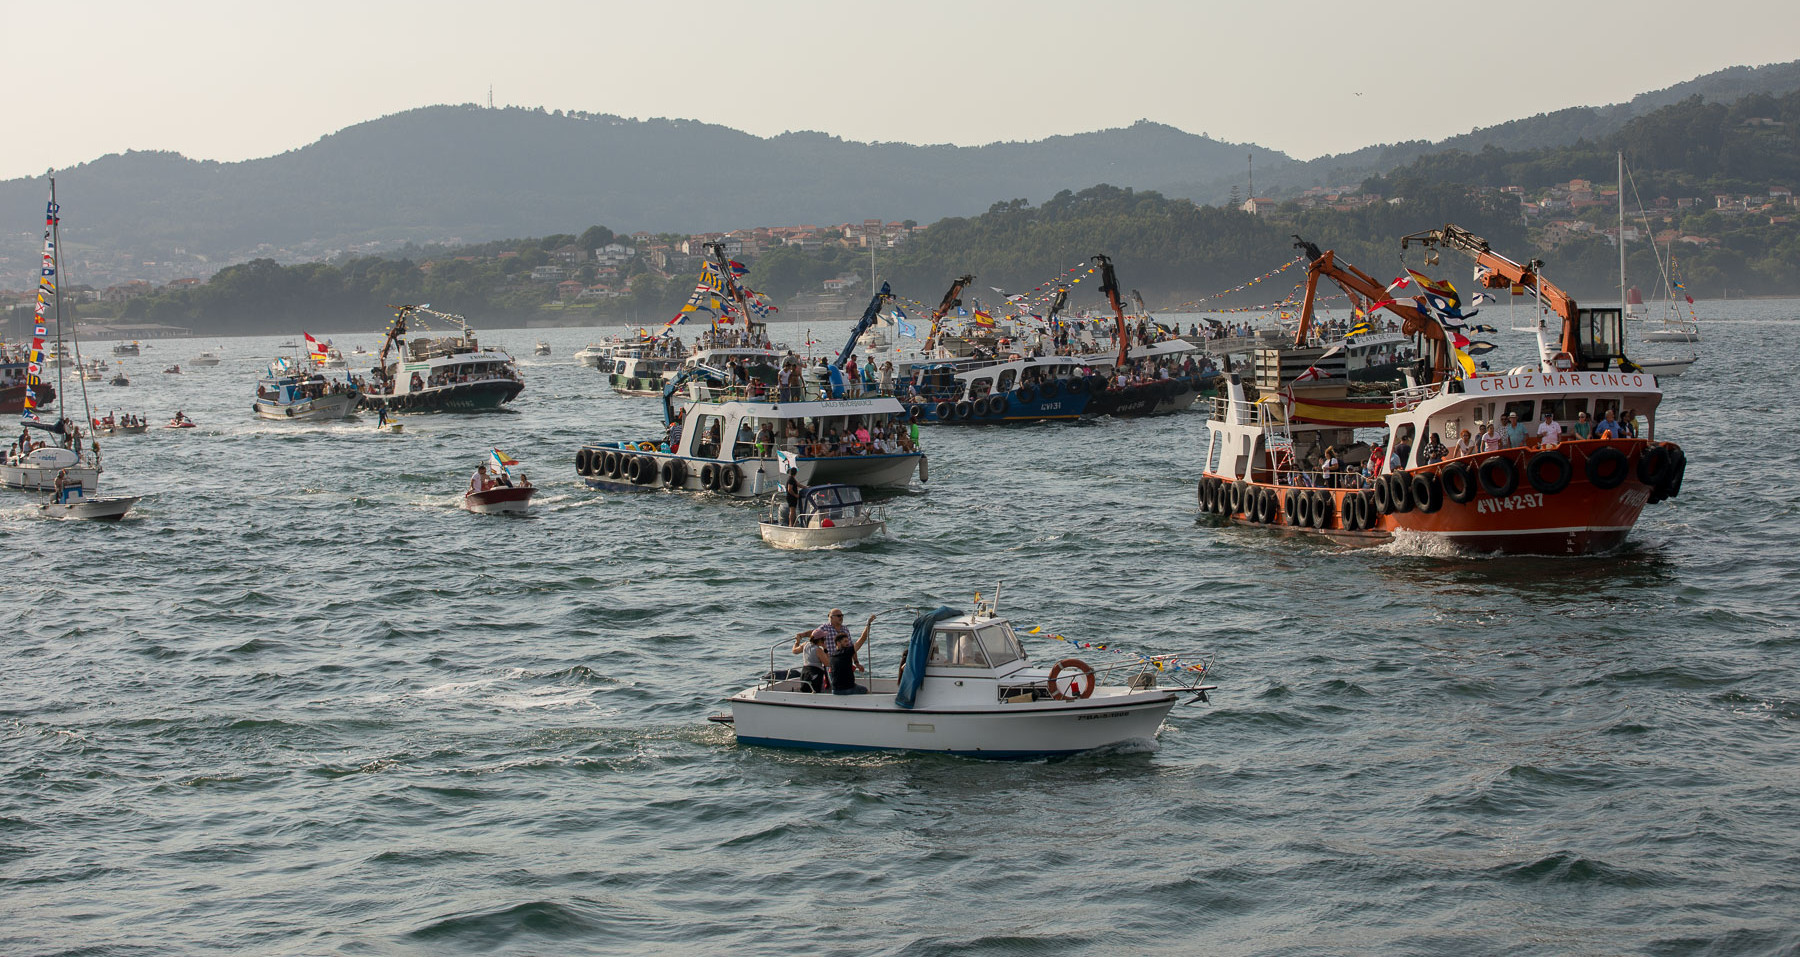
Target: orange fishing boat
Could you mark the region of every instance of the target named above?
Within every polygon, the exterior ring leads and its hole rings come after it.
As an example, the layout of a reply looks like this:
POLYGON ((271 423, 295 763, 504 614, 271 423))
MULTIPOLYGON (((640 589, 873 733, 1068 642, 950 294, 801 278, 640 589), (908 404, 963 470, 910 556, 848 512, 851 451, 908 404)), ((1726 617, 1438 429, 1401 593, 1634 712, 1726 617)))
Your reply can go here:
POLYGON ((1590 554, 1615 548, 1625 540, 1646 506, 1679 494, 1687 460, 1679 445, 1656 440, 1656 411, 1662 394, 1653 375, 1637 368, 1623 353, 1623 314, 1616 308, 1582 308, 1538 274, 1541 264, 1520 265, 1490 251, 1485 242, 1454 225, 1404 238, 1403 243, 1468 251, 1477 261, 1477 280, 1488 289, 1525 289, 1562 321, 1559 338, 1543 320, 1538 325, 1540 367, 1478 375, 1447 338, 1426 297, 1394 301, 1390 288, 1312 246, 1300 337, 1304 337, 1319 276, 1329 277, 1360 303, 1396 312, 1419 343, 1429 380, 1395 392, 1386 406, 1302 395, 1291 381, 1254 399, 1234 375, 1208 426, 1207 462, 1197 489, 1202 510, 1238 523, 1317 533, 1345 543, 1372 544, 1409 532, 1475 551, 1535 554, 1590 554), (1355 428, 1386 427, 1386 438, 1377 446, 1355 440, 1355 428), (1489 437, 1473 449, 1452 445, 1465 432, 1489 437), (1592 423, 1583 434, 1572 425, 1584 419, 1592 423), (1511 424, 1511 436, 1500 436, 1501 422, 1511 424), (1542 423, 1535 432, 1514 423, 1542 423))

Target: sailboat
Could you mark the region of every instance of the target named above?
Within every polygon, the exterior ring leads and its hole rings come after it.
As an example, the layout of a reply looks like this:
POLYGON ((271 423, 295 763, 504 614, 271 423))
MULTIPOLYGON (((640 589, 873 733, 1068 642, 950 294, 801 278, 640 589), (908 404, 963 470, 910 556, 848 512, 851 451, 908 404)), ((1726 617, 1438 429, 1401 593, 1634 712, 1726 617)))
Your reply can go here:
MULTIPOLYGON (((1618 203, 1618 241, 1621 302, 1627 316, 1643 318, 1635 307, 1644 305, 1636 287, 1628 287, 1626 275, 1625 218, 1624 198, 1627 186, 1622 151, 1617 154, 1619 190, 1618 203)), ((1698 324, 1690 320, 1684 321, 1677 316, 1664 315, 1660 328, 1644 333, 1641 338, 1646 342, 1655 343, 1671 342, 1695 343, 1700 340, 1698 324)), ((1689 357, 1641 358, 1635 362, 1645 371, 1661 377, 1677 377, 1699 359, 1696 352, 1689 357)), ((1650 246, 1663 276, 1668 299, 1667 307, 1673 314, 1675 285, 1670 280, 1653 238, 1650 246)), ((1691 312, 1692 298, 1688 297, 1691 312)))
MULTIPOLYGON (((96 496, 101 467, 99 442, 89 439, 90 448, 84 451, 82 425, 61 414, 54 423, 46 423, 38 412, 38 394, 51 321, 55 326, 55 345, 59 355, 63 350, 62 297, 58 294, 59 256, 59 211, 52 177, 46 212, 46 228, 25 394, 20 417, 24 429, 19 441, 8 451, 0 468, 0 483, 9 487, 52 491, 51 499, 39 507, 48 518, 118 520, 141 499, 137 496, 96 496), (32 439, 34 429, 48 434, 45 440, 32 439)), ((85 385, 81 385, 84 424, 93 420, 85 385)), ((72 334, 71 343, 76 361, 80 361, 79 338, 72 334)))

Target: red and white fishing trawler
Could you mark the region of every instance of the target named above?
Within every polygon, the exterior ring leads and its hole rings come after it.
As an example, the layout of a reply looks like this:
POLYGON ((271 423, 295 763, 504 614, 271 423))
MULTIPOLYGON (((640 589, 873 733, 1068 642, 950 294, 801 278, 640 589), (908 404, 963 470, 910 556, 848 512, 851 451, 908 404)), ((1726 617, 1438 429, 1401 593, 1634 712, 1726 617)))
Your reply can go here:
POLYGON ((1476 257, 1478 281, 1488 289, 1526 289, 1561 320, 1560 338, 1539 321, 1540 366, 1499 374, 1476 374, 1467 362, 1453 374, 1448 365, 1454 351, 1441 325, 1419 302, 1393 300, 1375 279, 1312 247, 1301 334, 1305 335, 1318 276, 1331 278, 1362 304, 1387 308, 1405 318, 1404 332, 1417 338, 1430 369, 1429 381, 1396 392, 1387 406, 1310 397, 1291 386, 1253 400, 1235 376, 1209 424, 1205 468, 1198 487, 1201 509, 1234 522, 1313 532, 1347 543, 1372 545, 1404 532, 1441 540, 1467 550, 1527 554, 1590 554, 1615 548, 1625 540, 1645 506, 1679 494, 1686 462, 1679 445, 1656 441, 1656 411, 1661 395, 1654 376, 1639 369, 1623 354, 1623 315, 1618 308, 1583 308, 1539 275, 1540 261, 1521 266, 1490 251, 1485 241, 1455 226, 1407 237, 1402 242, 1459 249, 1476 257), (1576 437, 1572 430, 1552 445, 1531 434, 1518 446, 1457 456, 1454 444, 1465 429, 1475 436, 1511 415, 1535 428, 1546 412, 1567 429, 1584 411, 1596 425, 1610 414, 1625 425, 1626 437, 1576 437), (1365 473, 1355 467, 1370 457, 1371 448, 1354 440, 1354 428, 1386 427, 1385 450, 1365 473), (1445 436, 1449 451, 1441 460, 1425 453, 1431 435, 1445 436))

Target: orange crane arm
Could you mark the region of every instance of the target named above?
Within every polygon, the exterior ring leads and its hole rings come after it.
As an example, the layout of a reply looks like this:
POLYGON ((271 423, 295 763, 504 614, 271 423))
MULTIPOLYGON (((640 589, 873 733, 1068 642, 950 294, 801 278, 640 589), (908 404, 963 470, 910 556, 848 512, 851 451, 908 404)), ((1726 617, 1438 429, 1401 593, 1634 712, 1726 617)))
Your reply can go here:
POLYGON ((1467 230, 1450 223, 1442 228, 1401 237, 1402 250, 1414 243, 1430 248, 1440 246, 1457 250, 1471 256, 1484 271, 1478 275, 1484 288, 1509 290, 1516 287, 1530 290, 1562 320, 1561 351, 1574 356, 1578 350, 1578 308, 1574 299, 1566 292, 1541 276, 1542 261, 1535 259, 1526 264, 1521 264, 1492 251, 1487 241, 1467 230))
MULTIPOLYGON (((1431 383, 1441 382, 1448 376, 1449 346, 1441 324, 1410 302, 1398 301, 1391 297, 1382 283, 1348 263, 1337 263, 1333 250, 1324 250, 1308 263, 1306 284, 1299 329, 1296 335, 1296 345, 1303 345, 1310 331, 1318 282, 1321 276, 1329 278, 1354 299, 1359 297, 1372 308, 1380 307, 1402 318, 1402 332, 1409 336, 1422 336, 1430 345, 1432 369, 1431 383)), ((1318 250, 1315 246, 1307 250, 1309 255, 1318 250)))

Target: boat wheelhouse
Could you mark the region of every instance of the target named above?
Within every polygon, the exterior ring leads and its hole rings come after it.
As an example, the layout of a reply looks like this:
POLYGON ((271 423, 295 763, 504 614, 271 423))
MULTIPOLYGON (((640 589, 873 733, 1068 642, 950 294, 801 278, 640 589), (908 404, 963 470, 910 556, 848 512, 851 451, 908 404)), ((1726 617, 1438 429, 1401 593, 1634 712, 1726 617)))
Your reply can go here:
POLYGON ((647 339, 619 346, 610 352, 610 368, 603 369, 607 374, 610 387, 618 394, 639 397, 655 397, 661 395, 664 387, 675 372, 681 368, 686 360, 685 351, 679 339, 669 338, 647 339))
POLYGON ((774 492, 758 529, 762 539, 778 547, 801 548, 827 547, 860 541, 885 530, 885 520, 876 509, 865 502, 860 489, 850 485, 834 484, 802 488, 797 503, 790 503, 785 491, 774 492))
POLYGON ((517 396, 525 387, 513 357, 501 351, 482 348, 463 317, 431 310, 428 305, 402 305, 389 328, 372 371, 370 390, 363 395, 363 405, 392 414, 399 413, 496 410, 517 396), (457 323, 461 334, 436 337, 421 336, 402 343, 409 321, 423 322, 426 315, 457 323))

